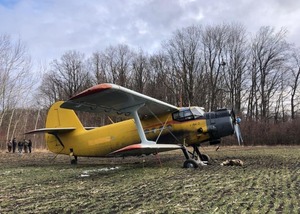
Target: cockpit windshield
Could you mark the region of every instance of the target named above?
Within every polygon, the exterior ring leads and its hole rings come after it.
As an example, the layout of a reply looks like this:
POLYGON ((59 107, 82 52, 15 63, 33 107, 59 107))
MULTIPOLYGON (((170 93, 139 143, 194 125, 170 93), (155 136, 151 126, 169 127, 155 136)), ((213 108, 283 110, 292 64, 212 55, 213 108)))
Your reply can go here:
POLYGON ((198 107, 190 107, 188 108, 182 108, 177 112, 173 113, 173 119, 177 121, 185 121, 194 119, 198 119, 204 117, 204 112, 202 108, 198 107))
POLYGON ((204 112, 203 108, 197 107, 192 107, 190 108, 195 118, 196 119, 200 117, 204 117, 205 112, 204 112))

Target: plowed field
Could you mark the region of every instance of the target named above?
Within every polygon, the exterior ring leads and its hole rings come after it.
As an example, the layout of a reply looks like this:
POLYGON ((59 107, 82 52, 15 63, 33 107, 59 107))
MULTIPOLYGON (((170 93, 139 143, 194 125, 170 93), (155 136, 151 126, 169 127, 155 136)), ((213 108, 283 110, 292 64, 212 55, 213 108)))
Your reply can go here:
POLYGON ((0 152, 0 213, 300 213, 300 147, 223 147, 217 151, 212 147, 201 149, 213 159, 212 164, 196 169, 182 169, 184 158, 183 154, 179 151, 152 156, 131 158, 112 158, 108 159, 100 158, 78 158, 78 165, 70 165, 70 157, 61 155, 57 156, 47 152, 36 152, 20 155, 0 152), (244 162, 244 166, 220 166, 221 162, 228 159, 240 159, 244 162))

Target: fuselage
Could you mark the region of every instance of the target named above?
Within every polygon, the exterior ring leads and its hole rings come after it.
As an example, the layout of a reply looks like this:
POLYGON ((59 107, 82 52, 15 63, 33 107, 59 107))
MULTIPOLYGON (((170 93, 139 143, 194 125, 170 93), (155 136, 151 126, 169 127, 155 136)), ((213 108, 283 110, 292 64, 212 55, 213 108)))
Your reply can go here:
MULTIPOLYGON (((147 138, 158 143, 169 144, 184 144, 188 146, 194 144, 199 144, 202 142, 216 140, 233 133, 232 121, 228 111, 219 117, 217 113, 208 113, 198 116, 186 114, 185 112, 188 111, 192 112, 190 108, 185 108, 174 114, 169 113, 158 117, 153 117, 145 119, 141 119, 142 125, 147 138), (224 127, 227 131, 223 131, 224 127)), ((107 125, 89 130, 83 128, 79 128, 70 132, 57 135, 46 134, 46 139, 49 150, 55 153, 64 154, 70 154, 70 150, 77 156, 88 156, 92 157, 103 156, 107 156, 117 150, 133 144, 137 144, 141 142, 134 120, 132 119, 107 125)))
MULTIPOLYGON (((104 156, 108 155, 112 152, 127 146, 130 145, 140 143, 140 139, 133 119, 132 119, 88 130, 75 130, 69 133, 59 136, 64 147, 58 142, 55 136, 48 134, 46 135, 48 148, 55 153, 69 154, 71 148, 77 156, 104 156)), ((162 143, 179 144, 186 143, 187 145, 204 141, 209 138, 209 134, 199 134, 197 130, 200 128, 207 131, 206 124, 206 119, 191 120, 183 122, 173 121, 169 114, 167 117, 159 118, 163 123, 158 122, 156 118, 142 121, 145 133, 148 140, 158 141, 156 143, 162 143)))

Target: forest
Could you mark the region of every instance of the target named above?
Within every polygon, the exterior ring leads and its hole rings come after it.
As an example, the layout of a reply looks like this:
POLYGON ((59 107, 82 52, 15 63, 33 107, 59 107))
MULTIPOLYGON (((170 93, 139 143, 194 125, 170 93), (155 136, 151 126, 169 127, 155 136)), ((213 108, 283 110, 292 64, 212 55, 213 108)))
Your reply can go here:
MULTIPOLYGON (((67 50, 60 58, 54 59, 47 65, 39 66, 34 66, 27 46, 20 40, 15 40, 9 35, 0 35, 0 148, 5 149, 7 142, 15 136, 19 141, 25 138, 31 138, 34 143, 34 148, 44 149, 46 145, 42 135, 24 136, 26 131, 44 127, 47 111, 51 104, 59 100, 66 100, 93 85, 107 82, 117 84, 177 106, 199 106, 204 107, 205 111, 212 111, 223 108, 233 109, 242 119, 241 127, 245 146, 260 145, 295 145, 300 143, 300 121, 299 117, 300 99, 299 80, 300 70, 300 48, 287 41, 288 30, 284 29, 276 29, 270 26, 262 26, 253 34, 249 33, 244 25, 237 23, 225 23, 217 25, 195 25, 175 30, 168 40, 161 41, 161 45, 157 51, 150 53, 140 48, 134 48, 127 44, 108 45, 104 50, 98 50, 87 55, 76 50, 67 50)), ((100 126, 109 122, 104 115, 91 115, 79 113, 82 123, 87 126, 100 126)), ((223 145, 236 145, 235 139, 229 137, 222 141, 223 145)))

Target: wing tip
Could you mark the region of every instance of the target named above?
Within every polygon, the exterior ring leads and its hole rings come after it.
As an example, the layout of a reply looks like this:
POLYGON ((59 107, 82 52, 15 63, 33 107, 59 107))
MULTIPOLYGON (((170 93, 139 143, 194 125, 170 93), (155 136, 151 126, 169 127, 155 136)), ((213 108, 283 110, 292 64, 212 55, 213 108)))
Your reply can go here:
POLYGON ((113 88, 113 84, 107 83, 101 83, 103 84, 99 84, 91 87, 70 98, 70 100, 72 100, 80 98, 86 96, 91 95, 95 93, 103 91, 109 89, 113 88))

